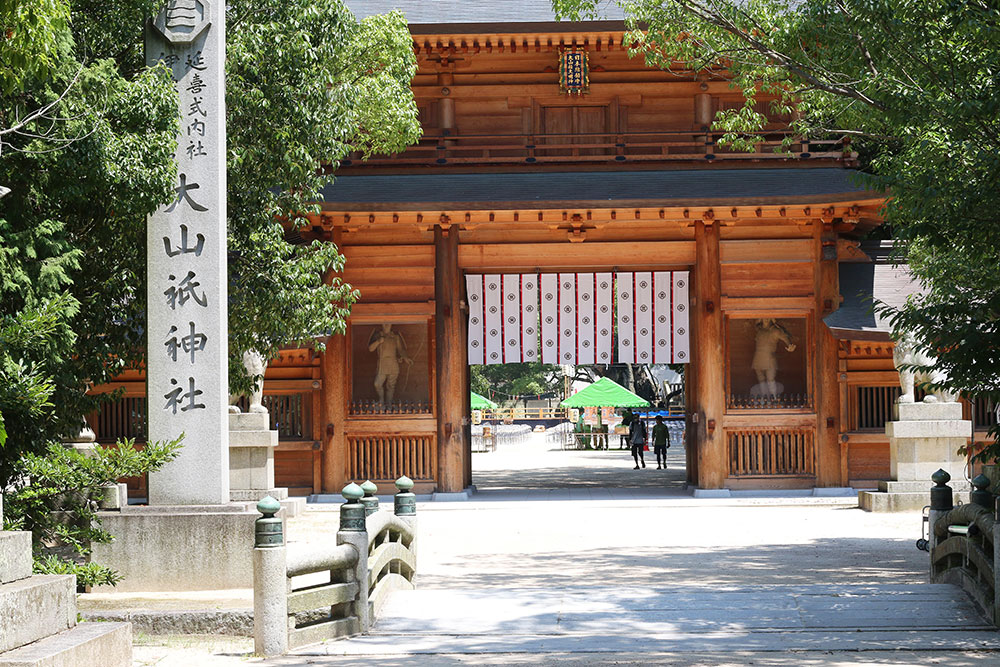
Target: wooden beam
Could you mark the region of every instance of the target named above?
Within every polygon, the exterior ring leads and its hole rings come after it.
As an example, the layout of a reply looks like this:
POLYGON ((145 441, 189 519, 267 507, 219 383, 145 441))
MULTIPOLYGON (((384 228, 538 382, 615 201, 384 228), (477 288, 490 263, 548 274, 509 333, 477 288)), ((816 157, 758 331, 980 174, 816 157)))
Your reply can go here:
POLYGON ((465 475, 465 457, 471 445, 465 441, 463 423, 464 403, 462 378, 467 371, 466 351, 462 345, 462 330, 465 322, 460 308, 462 291, 458 257, 458 230, 454 227, 447 230, 437 225, 434 230, 436 259, 435 266, 435 331, 437 387, 436 392, 436 405, 438 429, 438 492, 462 492, 465 475))
POLYGON ((723 338, 723 322, 721 304, 721 286, 719 225, 707 225, 700 220, 695 223, 697 258, 694 271, 695 277, 696 302, 692 319, 696 325, 694 341, 695 356, 692 364, 696 366, 698 418, 697 428, 698 486, 704 489, 722 489, 728 473, 726 445, 723 424, 725 398, 723 338))
POLYGON ((811 262, 813 258, 813 239, 756 239, 754 240, 724 240, 720 242, 720 257, 722 263, 794 262, 811 262))
POLYGON ((638 242, 586 242, 577 244, 563 243, 484 244, 462 245, 458 247, 458 258, 459 268, 465 270, 522 270, 548 266, 573 267, 577 270, 608 268, 621 265, 636 266, 688 266, 695 263, 695 242, 690 241, 638 242))
POLYGON ((350 317, 352 323, 380 323, 384 321, 389 322, 411 322, 416 318, 424 318, 431 319, 434 315, 434 302, 429 300, 424 302, 378 303, 357 303, 352 306, 350 317))

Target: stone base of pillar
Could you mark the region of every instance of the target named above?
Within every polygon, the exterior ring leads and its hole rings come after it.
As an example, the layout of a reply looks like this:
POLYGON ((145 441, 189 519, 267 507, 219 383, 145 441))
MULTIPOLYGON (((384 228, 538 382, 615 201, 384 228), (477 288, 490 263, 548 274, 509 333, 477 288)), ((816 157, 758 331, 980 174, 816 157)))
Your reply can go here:
POLYGON ((274 487, 274 449, 278 443, 278 432, 269 428, 269 415, 265 413, 235 413, 229 415, 230 485, 230 501, 235 502, 256 502, 268 495, 280 501, 285 501, 288 497, 287 489, 274 487))
POLYGON ((968 492, 969 486, 966 480, 966 458, 957 451, 966 444, 972 435, 972 422, 962 419, 962 406, 958 403, 918 403, 897 404, 894 409, 896 420, 887 423, 885 427, 890 446, 890 469, 891 481, 880 482, 878 491, 859 491, 859 506, 866 511, 883 512, 919 510, 930 503, 931 475, 941 468, 951 475, 951 484, 957 493, 968 492))
POLYGON ((94 592, 187 591, 244 588, 252 588, 252 548, 254 537, 254 522, 259 516, 251 503, 235 503, 228 505, 196 506, 127 506, 118 511, 98 511, 102 527, 115 537, 111 544, 93 544, 92 559, 115 570, 124 578, 116 587, 98 587, 94 592))

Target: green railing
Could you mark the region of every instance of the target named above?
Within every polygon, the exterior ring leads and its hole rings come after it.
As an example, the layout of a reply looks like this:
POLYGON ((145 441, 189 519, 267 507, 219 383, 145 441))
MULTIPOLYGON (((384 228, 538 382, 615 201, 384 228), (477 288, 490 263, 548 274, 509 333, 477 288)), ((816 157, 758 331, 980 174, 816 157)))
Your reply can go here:
POLYGON ((404 476, 398 480, 393 513, 378 510, 377 486, 368 481, 361 485, 350 483, 342 490, 346 502, 340 506, 340 525, 335 546, 317 545, 295 545, 294 550, 286 547, 283 532, 283 520, 275 516, 281 505, 270 497, 261 500, 257 507, 263 516, 256 521, 253 555, 255 653, 267 657, 281 655, 301 646, 367 632, 393 590, 412 589, 416 568, 416 515, 412 481, 404 476))

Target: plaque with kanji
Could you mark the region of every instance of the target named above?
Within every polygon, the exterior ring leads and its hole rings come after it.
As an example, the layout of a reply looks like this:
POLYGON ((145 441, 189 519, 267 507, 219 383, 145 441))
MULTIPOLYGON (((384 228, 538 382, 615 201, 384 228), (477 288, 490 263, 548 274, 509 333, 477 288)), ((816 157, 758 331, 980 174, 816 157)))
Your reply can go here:
POLYGON ((560 91, 564 93, 581 94, 589 92, 589 72, 588 55, 586 51, 573 49, 563 50, 560 56, 560 91))

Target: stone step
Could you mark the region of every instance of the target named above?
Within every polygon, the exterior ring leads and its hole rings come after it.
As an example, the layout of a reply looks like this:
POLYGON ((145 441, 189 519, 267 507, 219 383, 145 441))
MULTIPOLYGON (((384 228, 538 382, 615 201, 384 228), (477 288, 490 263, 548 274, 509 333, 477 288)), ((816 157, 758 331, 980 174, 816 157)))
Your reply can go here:
POLYGON ((26 531, 0 531, 0 585, 29 577, 32 571, 31 533, 26 531))
POLYGON ((0 667, 130 667, 132 663, 132 632, 130 623, 81 623, 75 627, 5 653, 0 653, 0 667))
POLYGON ((861 491, 858 496, 858 503, 861 510, 872 512, 892 512, 919 511, 929 504, 929 493, 889 493, 883 492, 861 491))
MULTIPOLYGON (((882 492, 897 493, 921 493, 925 495, 929 505, 930 489, 935 485, 931 482, 913 481, 878 481, 878 490, 882 492)), ((957 499, 959 494, 968 492, 971 488, 968 482, 964 480, 953 480, 948 483, 957 499)))
POLYGON ((14 649, 48 636, 72 628, 76 623, 76 581, 74 575, 37 575, 28 578, 0 585, 0 653, 14 649))

